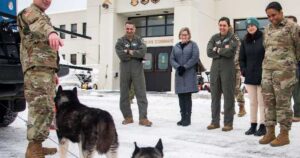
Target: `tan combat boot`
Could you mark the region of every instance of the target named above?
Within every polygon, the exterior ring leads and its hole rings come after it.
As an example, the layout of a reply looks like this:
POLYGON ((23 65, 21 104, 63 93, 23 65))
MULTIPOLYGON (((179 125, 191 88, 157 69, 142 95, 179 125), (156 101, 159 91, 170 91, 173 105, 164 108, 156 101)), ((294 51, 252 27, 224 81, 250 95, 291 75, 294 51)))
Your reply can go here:
POLYGON ((211 124, 208 126, 207 127, 208 130, 212 130, 215 129, 220 128, 220 125, 218 124, 211 124))
POLYGON ((55 148, 50 148, 42 147, 44 155, 53 155, 57 153, 57 149, 55 148))
POLYGON ((246 115, 246 113, 244 103, 240 103, 239 106, 239 110, 238 117, 244 117, 242 116, 246 115))
POLYGON ((259 140, 259 143, 262 144, 268 144, 272 142, 272 141, 276 139, 275 132, 275 126, 267 126, 267 132, 263 137, 263 138, 259 140))
POLYGON ((150 127, 152 126, 152 122, 147 119, 140 119, 139 124, 140 125, 150 127))
POLYGON ((45 158, 45 154, 43 153, 42 144, 41 142, 33 141, 31 142, 29 142, 27 149, 25 158, 45 158))
POLYGON ((57 151, 57 149, 55 148, 43 148, 42 146, 42 142, 38 141, 31 141, 33 142, 29 142, 26 153, 25 158, 45 158, 45 155, 52 155, 56 153, 57 151))
POLYGON ((232 124, 225 124, 223 128, 222 127, 222 131, 226 132, 229 131, 233 130, 233 128, 232 124))
POLYGON ((124 125, 130 124, 134 122, 132 117, 129 117, 125 118, 122 122, 123 126, 124 125))
POLYGON ((282 129, 281 127, 280 132, 280 133, 275 140, 272 141, 270 145, 273 147, 277 147, 286 145, 290 143, 289 136, 289 131, 285 129, 282 129))

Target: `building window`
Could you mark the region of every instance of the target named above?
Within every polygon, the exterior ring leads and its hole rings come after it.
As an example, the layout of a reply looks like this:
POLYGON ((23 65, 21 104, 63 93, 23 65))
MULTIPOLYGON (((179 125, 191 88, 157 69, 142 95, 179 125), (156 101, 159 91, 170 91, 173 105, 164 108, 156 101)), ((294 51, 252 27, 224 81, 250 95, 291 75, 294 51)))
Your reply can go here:
POLYGON ((65 54, 62 54, 62 57, 65 61, 65 54))
MULTIPOLYGON (((234 31, 238 36, 241 39, 243 39, 247 32, 246 26, 245 23, 246 19, 235 19, 234 22, 234 31)), ((258 19, 260 26, 259 30, 263 31, 265 27, 266 26, 270 23, 268 19, 269 18, 258 18, 258 19)))
POLYGON ((83 31, 82 29, 83 35, 86 35, 87 31, 87 23, 83 23, 82 26, 83 31))
MULTIPOLYGON (((76 33, 77 33, 77 24, 71 24, 71 32, 76 33)), ((71 38, 77 38, 77 36, 73 35, 71 35, 71 38)))
MULTIPOLYGON (((61 32, 60 33, 60 37, 61 39, 65 39, 65 33, 61 32)), ((66 30, 66 25, 60 25, 59 28, 63 30, 66 30)))
POLYGON ((70 62, 75 65, 77 64, 77 55, 75 54, 71 54, 70 58, 71 56, 70 60, 71 58, 70 62))
POLYGON ((82 65, 86 65, 86 54, 82 54, 82 65))
POLYGON ((140 17, 132 17, 127 19, 131 21, 136 25, 136 34, 142 37, 150 37, 169 36, 173 36, 174 20, 174 16, 173 14, 170 14, 166 15, 159 15, 140 17))

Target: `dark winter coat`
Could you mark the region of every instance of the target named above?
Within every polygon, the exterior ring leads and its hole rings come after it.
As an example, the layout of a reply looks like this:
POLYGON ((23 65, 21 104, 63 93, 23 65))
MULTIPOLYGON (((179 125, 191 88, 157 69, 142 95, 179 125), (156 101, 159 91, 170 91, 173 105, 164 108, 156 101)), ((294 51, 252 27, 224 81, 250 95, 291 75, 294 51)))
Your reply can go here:
POLYGON ((190 41, 182 50, 182 48, 179 42, 174 46, 173 47, 170 58, 170 62, 172 66, 176 71, 175 78, 175 90, 176 94, 183 93, 198 92, 197 82, 196 65, 198 63, 199 57, 199 49, 196 43, 192 41, 190 41), (183 76, 179 76, 178 73, 177 69, 179 66, 183 66, 186 70, 183 76))
POLYGON ((257 31, 253 36, 247 35, 246 35, 244 40, 242 41, 240 51, 240 66, 242 74, 245 78, 245 84, 255 85, 259 85, 261 84, 262 76, 262 63, 264 58, 265 52, 265 50, 263 44, 263 35, 261 31, 257 31))

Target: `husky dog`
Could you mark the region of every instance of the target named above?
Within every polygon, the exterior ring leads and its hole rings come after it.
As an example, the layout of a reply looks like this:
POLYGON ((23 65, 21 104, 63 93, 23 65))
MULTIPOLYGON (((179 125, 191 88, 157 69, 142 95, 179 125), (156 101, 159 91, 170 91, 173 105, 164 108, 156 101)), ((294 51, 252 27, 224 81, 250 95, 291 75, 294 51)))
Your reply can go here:
POLYGON ((162 141, 160 138, 159 140, 155 147, 147 147, 139 148, 136 143, 137 142, 134 142, 135 146, 135 149, 133 153, 132 158, 163 158, 163 146, 162 141))
POLYGON ((90 108, 80 103, 77 94, 77 89, 75 88, 72 90, 63 90, 61 86, 59 86, 55 99, 56 107, 57 112, 56 113, 57 135, 59 140, 60 158, 67 158, 68 145, 69 141, 79 144, 80 158, 92 158, 96 151, 100 154, 106 154, 106 158, 117 158, 118 141, 118 137, 113 119, 111 115, 106 111, 99 109, 94 108, 90 108))

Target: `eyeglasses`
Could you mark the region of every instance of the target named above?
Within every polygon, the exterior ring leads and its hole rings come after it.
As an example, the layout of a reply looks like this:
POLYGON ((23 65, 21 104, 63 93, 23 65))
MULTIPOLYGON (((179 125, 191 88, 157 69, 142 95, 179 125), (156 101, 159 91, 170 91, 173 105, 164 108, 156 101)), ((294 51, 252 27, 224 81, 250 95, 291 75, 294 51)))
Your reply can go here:
POLYGON ((180 34, 180 36, 189 36, 189 34, 180 34))

